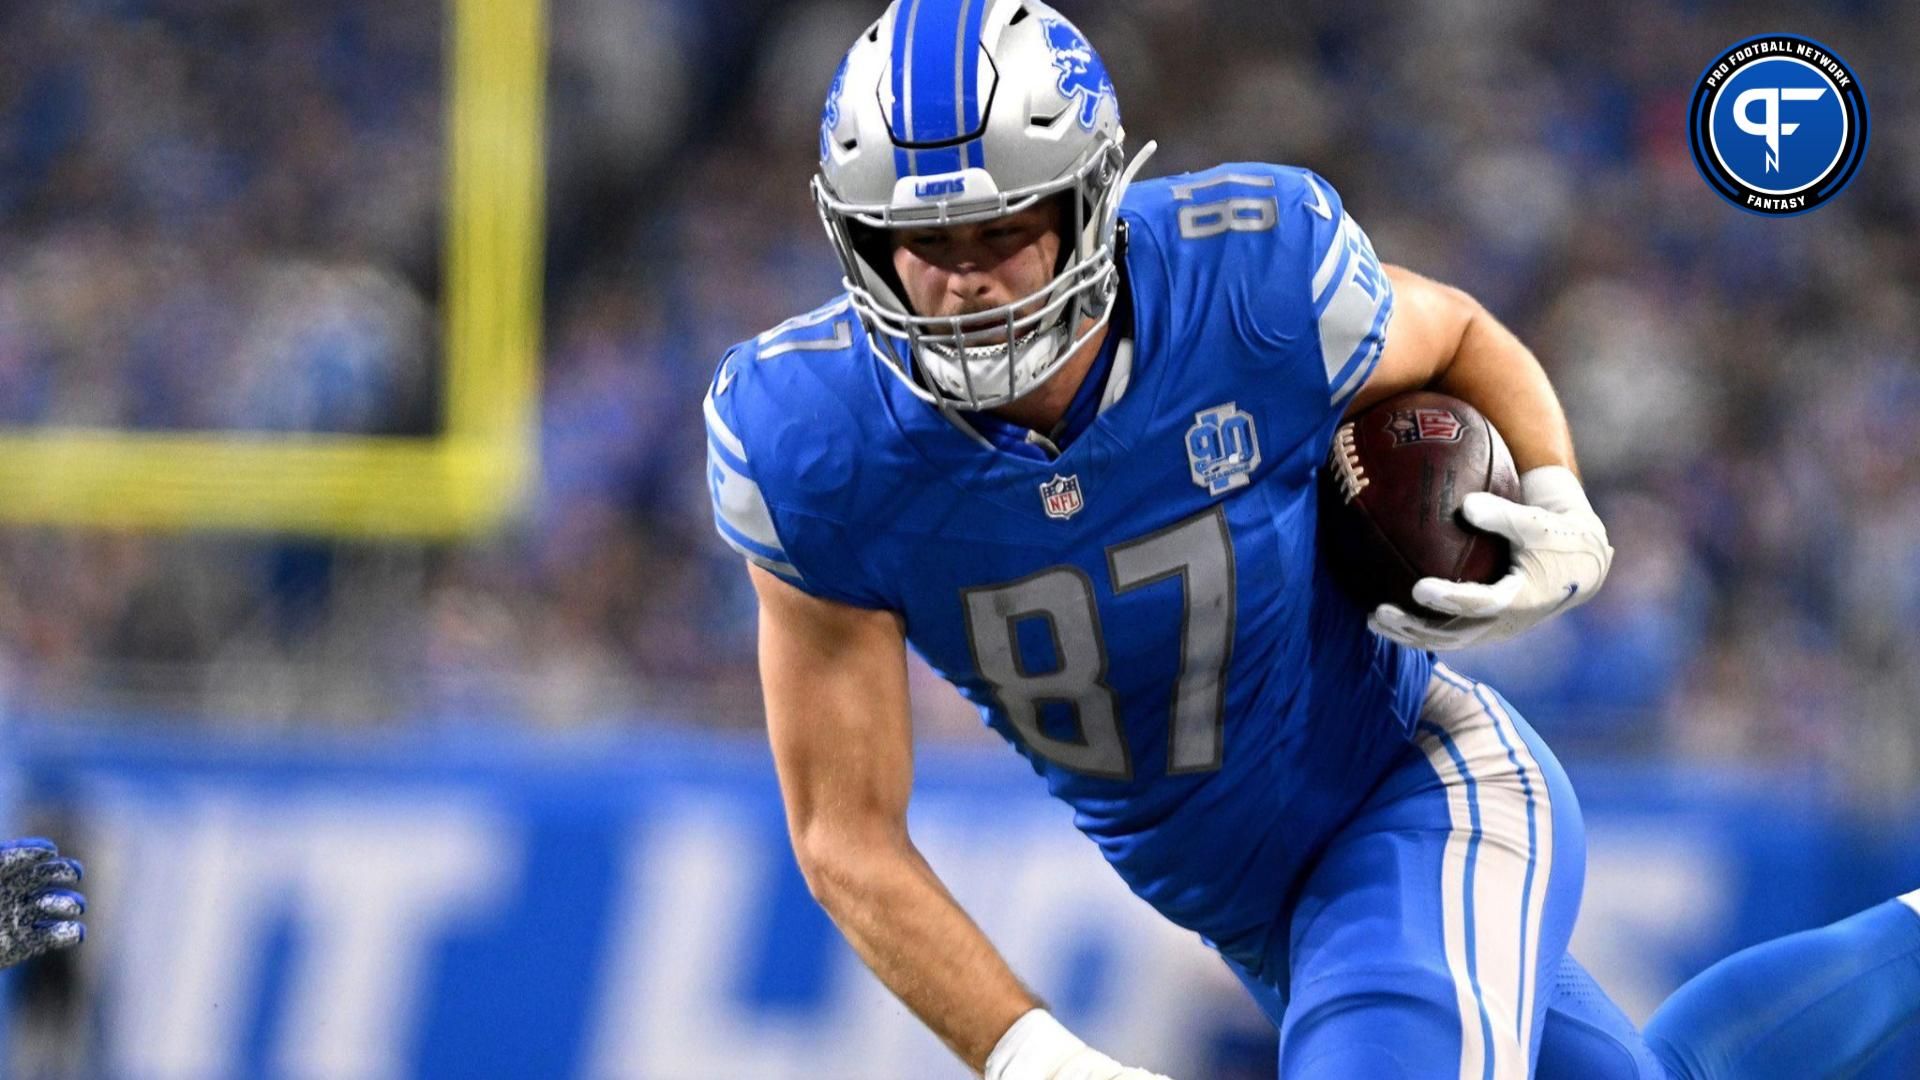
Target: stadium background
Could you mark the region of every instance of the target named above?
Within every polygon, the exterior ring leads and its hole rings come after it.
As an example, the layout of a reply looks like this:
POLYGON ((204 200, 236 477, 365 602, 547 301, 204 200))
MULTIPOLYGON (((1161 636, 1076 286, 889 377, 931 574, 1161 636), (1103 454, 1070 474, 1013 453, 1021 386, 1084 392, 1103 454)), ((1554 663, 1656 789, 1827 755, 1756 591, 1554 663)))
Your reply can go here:
MULTIPOLYGON (((15 974, 10 1074, 24 1077, 425 1076, 817 1077, 959 1075, 838 946, 789 865, 756 712, 751 599, 737 559, 710 535, 697 401, 723 347, 828 297, 836 270, 804 191, 827 77, 878 4, 668 0, 71 0, 0 6, 0 678, 19 799, 9 832, 47 831, 88 861, 95 910, 85 950, 15 974)), ((1153 174, 1248 157, 1309 165, 1335 183, 1384 256, 1473 291, 1543 356, 1572 416, 1587 480, 1620 554, 1598 599, 1514 645, 1457 659, 1519 702, 1567 760, 1594 822, 1593 871, 1578 951, 1638 1014, 1678 980, 1737 945, 1830 918, 1920 883, 1920 421, 1915 289, 1920 273, 1920 131, 1912 122, 1920 9, 1886 0, 1799 4, 1061 1, 1109 62, 1132 139, 1161 142, 1153 174), (1876 119, 1865 166, 1845 195, 1808 217, 1746 216, 1711 195, 1687 157, 1683 106, 1703 63, 1729 41, 1776 29, 1819 38, 1855 67, 1876 119)), ((922 680, 923 841, 1020 966, 1100 1043, 1185 1076, 1271 1076, 1270 1037, 1218 967, 1130 900, 954 697, 922 680)), ((1904 1044, 1888 1052, 1885 1076, 1920 1068, 1904 1044)))

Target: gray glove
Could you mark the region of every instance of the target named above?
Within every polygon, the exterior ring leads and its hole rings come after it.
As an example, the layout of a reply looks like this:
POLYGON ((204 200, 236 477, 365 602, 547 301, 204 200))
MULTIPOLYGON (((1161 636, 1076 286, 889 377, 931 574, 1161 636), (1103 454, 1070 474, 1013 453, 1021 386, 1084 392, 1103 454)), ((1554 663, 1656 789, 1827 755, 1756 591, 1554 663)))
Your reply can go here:
POLYGON ((84 938, 84 927, 78 920, 85 910, 85 900, 78 892, 66 887, 78 883, 83 871, 78 861, 60 856, 53 842, 39 837, 0 843, 0 968, 6 968, 49 951, 77 946, 84 938))

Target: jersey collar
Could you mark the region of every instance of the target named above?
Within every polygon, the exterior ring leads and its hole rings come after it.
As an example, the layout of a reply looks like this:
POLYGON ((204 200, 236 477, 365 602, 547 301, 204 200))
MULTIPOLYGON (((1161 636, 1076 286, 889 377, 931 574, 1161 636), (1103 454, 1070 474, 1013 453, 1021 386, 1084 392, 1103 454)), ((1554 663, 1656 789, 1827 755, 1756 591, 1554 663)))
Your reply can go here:
POLYGON ((950 483, 1018 511, 1041 518, 1042 505, 1026 486, 1059 473, 1078 474, 1087 482, 1126 461, 1136 434, 1143 430, 1170 367, 1160 336, 1166 306, 1157 293, 1139 294, 1141 277, 1157 282, 1163 274, 1150 245, 1130 244, 1124 251, 1120 292, 1114 317, 1118 329, 1111 364, 1090 423, 1054 458, 1035 445, 1032 453, 1006 450, 966 424, 958 412, 944 412, 915 396, 876 356, 871 363, 873 383, 893 426, 917 455, 950 483))
POLYGON ((949 418, 965 426, 996 449, 1018 456, 1044 461, 1052 460, 1081 435, 1117 396, 1110 396, 1119 353, 1124 348, 1130 375, 1132 349, 1130 342, 1123 342, 1117 332, 1108 335, 1062 418, 1052 431, 1044 434, 1004 419, 991 412, 954 412, 949 418))

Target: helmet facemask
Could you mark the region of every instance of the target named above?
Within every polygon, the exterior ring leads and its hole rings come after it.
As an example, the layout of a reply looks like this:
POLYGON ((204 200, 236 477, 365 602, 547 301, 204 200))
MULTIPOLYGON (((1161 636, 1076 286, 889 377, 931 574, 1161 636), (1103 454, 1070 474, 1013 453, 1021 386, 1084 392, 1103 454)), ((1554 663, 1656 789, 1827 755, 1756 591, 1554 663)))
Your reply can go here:
POLYGON ((1118 208, 1127 183, 1152 151, 1151 143, 1128 165, 1117 140, 1101 139, 1063 182, 1005 194, 983 203, 911 208, 857 207, 836 200, 819 176, 812 189, 820 215, 845 272, 844 284, 880 355, 919 397, 934 404, 972 410, 992 409, 1018 399, 1044 383, 1109 321, 1117 289, 1115 238, 1118 208), (890 230, 980 223, 1019 212, 1063 193, 1062 252, 1054 277, 1037 291, 990 310, 951 316, 922 316, 912 310, 891 264, 890 230))

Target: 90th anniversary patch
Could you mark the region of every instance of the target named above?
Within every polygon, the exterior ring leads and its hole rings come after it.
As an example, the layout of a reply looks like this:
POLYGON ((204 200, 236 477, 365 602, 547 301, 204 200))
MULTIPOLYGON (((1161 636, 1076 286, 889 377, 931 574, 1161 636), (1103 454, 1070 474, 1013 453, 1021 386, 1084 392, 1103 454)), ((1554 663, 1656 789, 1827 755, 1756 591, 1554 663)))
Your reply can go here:
POLYGON ((1787 216, 1809 211, 1837 195, 1855 175, 1866 151, 1869 123, 1865 95, 1853 70, 1827 47, 1811 39, 1789 34, 1769 34, 1743 40, 1729 47, 1706 67, 1696 87, 1688 116, 1694 161, 1710 187, 1739 208, 1762 215, 1787 216))

